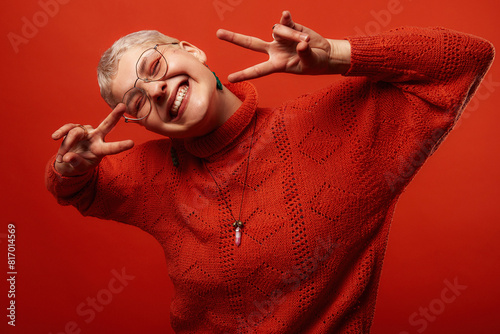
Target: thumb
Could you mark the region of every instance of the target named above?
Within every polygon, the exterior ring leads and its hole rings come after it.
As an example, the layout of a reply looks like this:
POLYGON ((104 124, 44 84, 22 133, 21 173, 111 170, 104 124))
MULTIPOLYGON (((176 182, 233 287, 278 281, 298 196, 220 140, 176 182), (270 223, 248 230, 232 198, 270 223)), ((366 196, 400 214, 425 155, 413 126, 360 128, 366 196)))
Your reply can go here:
POLYGON ((101 146, 100 145, 100 150, 99 155, 101 156, 110 155, 114 155, 125 151, 130 149, 134 147, 134 142, 131 140, 122 140, 124 141, 110 142, 103 142, 101 146))

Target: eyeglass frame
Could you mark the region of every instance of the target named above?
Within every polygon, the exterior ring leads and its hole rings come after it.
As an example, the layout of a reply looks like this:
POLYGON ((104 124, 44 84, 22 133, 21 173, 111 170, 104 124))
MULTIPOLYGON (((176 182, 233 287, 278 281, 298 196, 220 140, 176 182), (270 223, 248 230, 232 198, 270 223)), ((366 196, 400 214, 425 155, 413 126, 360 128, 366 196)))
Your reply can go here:
POLYGON ((142 52, 137 61, 135 67, 137 79, 135 81, 133 87, 126 91, 123 96, 121 102, 126 105, 124 101, 127 94, 131 91, 135 89, 140 90, 143 95, 148 99, 150 106, 149 110, 145 116, 138 118, 131 118, 124 115, 121 116, 125 119, 125 123, 137 123, 149 116, 152 110, 152 106, 151 99, 149 95, 145 90, 141 88, 136 86, 138 81, 140 80, 146 83, 160 81, 164 78, 167 73, 168 69, 168 63, 163 53, 158 50, 158 46, 163 45, 171 45, 180 44, 177 42, 173 42, 169 43, 161 43, 157 44, 153 47, 147 49, 142 52), (138 68, 139 62, 143 55, 150 50, 154 50, 159 53, 165 62, 166 65, 165 72, 159 79, 152 80, 148 79, 144 79, 139 77, 138 68))

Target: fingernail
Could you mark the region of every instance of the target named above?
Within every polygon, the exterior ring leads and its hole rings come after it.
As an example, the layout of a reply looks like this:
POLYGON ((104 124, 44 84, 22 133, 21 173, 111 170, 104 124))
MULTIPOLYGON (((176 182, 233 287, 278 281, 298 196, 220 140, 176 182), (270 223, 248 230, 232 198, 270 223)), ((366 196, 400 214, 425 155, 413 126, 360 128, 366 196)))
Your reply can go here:
POLYGON ((272 28, 274 31, 274 28, 278 25, 276 24, 275 25, 274 24, 272 28))
POLYGON ((309 37, 308 35, 302 34, 301 36, 300 34, 300 39, 304 40, 302 41, 307 41, 309 37))
POLYGON ((60 154, 58 154, 56 158, 56 162, 61 163, 62 161, 62 155, 60 154))

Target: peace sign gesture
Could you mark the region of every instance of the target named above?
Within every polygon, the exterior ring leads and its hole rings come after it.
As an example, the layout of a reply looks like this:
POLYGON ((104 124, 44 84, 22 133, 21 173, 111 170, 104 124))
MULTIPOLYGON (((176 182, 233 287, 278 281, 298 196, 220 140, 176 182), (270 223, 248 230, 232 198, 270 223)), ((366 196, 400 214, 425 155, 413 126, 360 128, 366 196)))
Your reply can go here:
POLYGON ((105 142, 105 137, 116 125, 124 113, 126 109, 124 105, 120 103, 104 120, 95 130, 89 125, 84 126, 82 125, 70 123, 64 125, 52 134, 52 139, 57 140, 64 138, 58 151, 55 164, 55 169, 61 174, 65 176, 74 176, 84 174, 98 165, 104 156, 116 154, 132 148, 134 144, 132 140, 127 140, 115 142, 105 142))
POLYGON ((235 82, 252 79, 279 72, 299 74, 336 74, 345 73, 350 65, 350 43, 346 40, 336 40, 326 39, 314 31, 297 23, 293 22, 290 12, 284 10, 279 24, 273 26, 273 42, 267 42, 255 37, 244 35, 221 29, 217 31, 217 38, 257 52, 266 53, 270 56, 268 61, 250 67, 241 71, 230 74, 227 80, 235 82))

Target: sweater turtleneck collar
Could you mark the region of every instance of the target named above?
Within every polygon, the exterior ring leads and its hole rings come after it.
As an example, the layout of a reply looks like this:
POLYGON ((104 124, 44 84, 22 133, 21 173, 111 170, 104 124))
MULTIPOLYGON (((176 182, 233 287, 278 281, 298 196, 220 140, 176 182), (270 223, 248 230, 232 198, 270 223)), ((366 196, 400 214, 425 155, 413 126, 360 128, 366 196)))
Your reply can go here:
POLYGON ((239 137, 244 138, 244 133, 248 131, 249 126, 257 108, 258 98, 256 88, 250 83, 244 81, 239 83, 233 83, 225 84, 225 87, 238 97, 243 103, 229 119, 214 131, 204 136, 183 140, 185 149, 190 153, 200 158, 207 158, 216 154, 237 143, 239 137))

